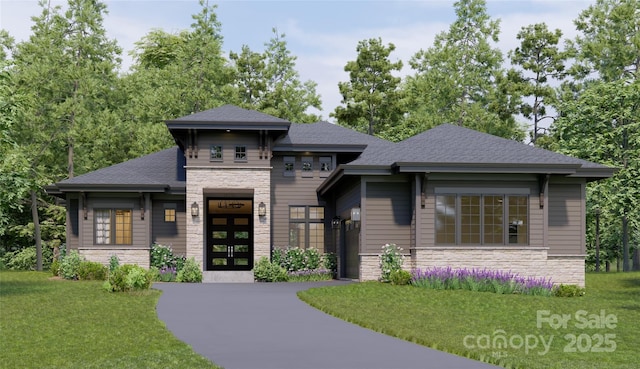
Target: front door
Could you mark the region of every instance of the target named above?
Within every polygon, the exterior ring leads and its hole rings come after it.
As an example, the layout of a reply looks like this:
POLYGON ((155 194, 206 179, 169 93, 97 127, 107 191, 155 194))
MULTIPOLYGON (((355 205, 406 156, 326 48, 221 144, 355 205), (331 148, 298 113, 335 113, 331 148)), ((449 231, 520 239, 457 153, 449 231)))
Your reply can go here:
POLYGON ((251 270, 253 266, 253 201, 242 199, 235 200, 229 199, 208 199, 207 232, 207 260, 206 264, 207 270, 251 270))

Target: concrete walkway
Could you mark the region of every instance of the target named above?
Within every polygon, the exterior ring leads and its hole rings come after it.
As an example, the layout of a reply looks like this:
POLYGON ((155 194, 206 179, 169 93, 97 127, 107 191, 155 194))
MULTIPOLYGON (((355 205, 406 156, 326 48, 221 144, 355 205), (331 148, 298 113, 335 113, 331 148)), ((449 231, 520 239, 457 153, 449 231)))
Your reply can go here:
POLYGON ((438 351, 368 330, 333 317, 309 306, 296 297, 297 291, 317 286, 336 285, 344 282, 334 281, 313 283, 194 284, 157 283, 153 287, 163 291, 157 307, 158 316, 175 336, 193 347, 195 351, 227 369, 354 369, 453 368, 457 369, 496 368, 490 365, 438 351))

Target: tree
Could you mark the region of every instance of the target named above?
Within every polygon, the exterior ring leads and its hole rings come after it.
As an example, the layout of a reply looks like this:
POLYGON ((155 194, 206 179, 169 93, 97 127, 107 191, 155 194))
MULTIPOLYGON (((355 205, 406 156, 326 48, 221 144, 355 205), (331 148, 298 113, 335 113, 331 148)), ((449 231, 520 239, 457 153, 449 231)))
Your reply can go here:
POLYGON ((513 71, 510 78, 517 83, 523 97, 533 98, 533 103, 523 102, 518 109, 525 118, 533 120, 533 129, 531 133, 531 141, 535 146, 537 141, 540 121, 553 117, 547 116, 546 105, 555 103, 556 93, 555 88, 550 85, 549 79, 562 80, 565 67, 566 53, 559 50, 558 46, 562 33, 559 29, 551 32, 545 23, 539 23, 522 28, 517 37, 521 45, 509 53, 512 64, 519 66, 523 71, 513 71))
POLYGON ((240 54, 233 52, 230 53, 230 58, 234 63, 236 70, 236 74, 235 83, 237 87, 237 91, 240 101, 240 105, 250 108, 256 107, 260 105, 265 97, 267 92, 266 67, 265 59, 267 55, 251 51, 247 45, 243 45, 240 54))
POLYGON ((389 43, 386 47, 382 44, 382 40, 379 38, 360 41, 357 46, 356 50, 358 54, 356 60, 347 62, 344 70, 349 73, 350 80, 346 82, 340 82, 338 86, 343 98, 342 102, 345 106, 338 106, 332 114, 337 120, 339 124, 360 130, 372 135, 376 134, 381 135, 387 128, 400 121, 402 117, 400 82, 402 78, 393 76, 392 71, 401 71, 402 61, 391 62, 389 58, 390 53, 395 50, 395 45, 389 43))
POLYGON ((437 34, 433 46, 426 50, 420 50, 410 61, 411 67, 417 71, 415 75, 408 78, 406 87, 408 95, 409 111, 408 124, 418 127, 422 130, 445 122, 449 122, 509 138, 522 139, 523 135, 513 116, 516 111, 494 111, 495 104, 491 104, 491 99, 498 98, 511 101, 512 97, 502 97, 498 95, 511 89, 497 88, 498 80, 503 78, 504 72, 501 68, 502 56, 500 49, 491 45, 498 40, 500 22, 491 20, 486 10, 485 0, 460 0, 454 4, 457 18, 447 31, 437 34))
POLYGON ((310 107, 321 109, 321 100, 316 91, 316 83, 312 81, 301 82, 299 74, 295 68, 296 57, 292 55, 285 40, 285 34, 281 34, 274 28, 272 37, 269 42, 265 44, 266 48, 264 53, 266 65, 265 69, 267 92, 257 109, 265 113, 298 123, 310 123, 319 120, 318 116, 306 112, 310 107))
POLYGON ((568 47, 576 61, 570 70, 579 79, 588 78, 594 72, 598 72, 598 77, 607 82, 620 79, 627 80, 637 80, 640 76, 640 13, 640 0, 599 0, 594 4, 585 9, 574 22, 578 31, 583 32, 573 41, 568 43, 568 47))
MULTIPOLYGON (((42 14, 35 18, 30 39, 17 45, 13 54, 13 67, 15 92, 24 98, 19 116, 22 121, 13 127, 16 141, 20 145, 28 160, 34 186, 31 190, 30 197, 39 271, 42 267, 42 252, 38 204, 41 186, 66 176, 70 178, 75 175, 77 165, 76 158, 87 158, 83 153, 92 152, 95 137, 85 132, 91 127, 102 124, 102 117, 111 113, 110 96, 115 87, 116 75, 120 51, 115 42, 107 39, 102 23, 107 8, 102 2, 90 0, 69 0, 65 11, 60 7, 50 7, 48 3, 41 2, 42 14), (66 161, 60 153, 66 152, 66 161)), ((84 161, 79 162, 83 172, 93 170, 99 163, 84 161)))
POLYGON ((631 243, 639 244, 640 240, 636 238, 640 233, 640 159, 640 104, 640 80, 629 83, 621 80, 611 82, 594 82, 581 92, 577 99, 567 99, 560 104, 562 114, 553 126, 553 133, 556 138, 559 151, 573 156, 619 168, 612 178, 590 184, 588 188, 588 207, 592 209, 599 208, 602 215, 604 242, 608 241, 617 255, 617 245, 623 244, 622 254, 625 271, 629 269, 629 259, 628 236, 632 236, 631 243))

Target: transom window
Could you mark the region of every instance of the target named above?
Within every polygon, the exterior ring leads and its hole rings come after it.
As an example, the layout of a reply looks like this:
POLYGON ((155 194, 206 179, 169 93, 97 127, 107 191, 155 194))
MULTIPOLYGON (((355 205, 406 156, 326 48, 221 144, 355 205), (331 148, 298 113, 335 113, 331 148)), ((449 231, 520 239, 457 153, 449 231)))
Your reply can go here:
POLYGON ((324 218, 324 207, 312 206, 290 206, 289 247, 299 247, 304 249, 309 248, 316 248, 320 250, 324 250, 324 235, 325 231, 324 218))
POLYGON ((511 244, 528 245, 528 195, 501 195, 491 194, 484 195, 448 194, 436 196, 436 215, 435 219, 436 237, 436 244, 467 244, 500 245, 511 244))
POLYGON ((95 241, 96 244, 106 245, 110 244, 123 245, 128 245, 132 244, 132 209, 94 209, 95 241))
POLYGON ((213 161, 222 161, 223 159, 223 147, 220 145, 211 145, 210 148, 210 160, 213 161))
POLYGON ((235 149, 235 156, 234 160, 237 161, 247 161, 247 155, 246 146, 236 146, 235 149))

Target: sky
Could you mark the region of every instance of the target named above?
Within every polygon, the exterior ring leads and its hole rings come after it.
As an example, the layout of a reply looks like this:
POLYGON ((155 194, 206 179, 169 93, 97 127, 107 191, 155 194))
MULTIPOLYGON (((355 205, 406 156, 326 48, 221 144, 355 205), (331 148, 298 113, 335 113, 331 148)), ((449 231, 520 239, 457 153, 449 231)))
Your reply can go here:
MULTIPOLYGON (((403 76, 412 73, 407 61, 419 50, 431 47, 436 34, 446 31, 455 18, 452 0, 421 1, 365 0, 324 0, 320 1, 300 0, 227 0, 209 1, 217 6, 217 16, 222 25, 223 48, 228 57, 229 51, 240 52, 242 45, 248 45, 253 51, 262 52, 265 44, 272 36, 273 27, 285 34, 288 48, 296 58, 296 67, 302 81, 312 80, 317 83, 317 90, 322 100, 322 111, 317 112, 324 120, 333 121, 329 115, 341 101, 337 83, 348 81, 348 73, 344 72, 344 67, 348 61, 357 59, 356 47, 359 41, 371 38, 381 38, 384 44, 393 43, 397 48, 390 56, 392 61, 401 60, 405 66, 399 75, 403 76)), ((154 28, 174 33, 189 28, 193 21, 192 16, 201 10, 198 0, 106 0, 108 12, 103 22, 109 38, 116 39, 123 51, 122 71, 126 72, 132 63, 128 53, 136 42, 154 28)), ((521 27, 544 21, 551 29, 560 28, 565 38, 573 38, 577 34, 573 20, 594 1, 578 0, 487 0, 487 10, 492 19, 500 19, 501 32, 498 44, 504 55, 518 45, 517 34, 521 27)), ((32 24, 31 17, 42 13, 37 1, 27 0, 0 0, 0 28, 7 30, 17 41, 28 39, 32 24)), ((64 4, 64 1, 51 0, 53 4, 64 4)))

